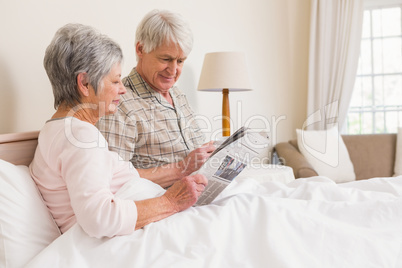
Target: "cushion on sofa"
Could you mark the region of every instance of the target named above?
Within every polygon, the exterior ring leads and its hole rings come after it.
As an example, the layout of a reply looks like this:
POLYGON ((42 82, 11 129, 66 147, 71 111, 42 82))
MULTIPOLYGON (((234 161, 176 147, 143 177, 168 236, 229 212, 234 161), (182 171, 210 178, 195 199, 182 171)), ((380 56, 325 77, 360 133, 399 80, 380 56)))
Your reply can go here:
POLYGON ((348 149, 350 157, 354 166, 355 173, 358 180, 376 177, 390 177, 393 175, 395 159, 396 134, 375 134, 353 135, 342 135, 343 139, 348 149))
POLYGON ((299 150, 317 172, 320 175, 328 177, 337 182, 343 182, 352 181, 356 179, 354 168, 347 149, 343 140, 340 136, 337 127, 334 127, 328 130, 321 130, 317 131, 313 130, 304 130, 296 129, 298 148, 299 150))
POLYGON ((396 151, 394 172, 394 176, 397 176, 402 175, 402 128, 399 128, 398 131, 397 136, 396 147, 396 151))

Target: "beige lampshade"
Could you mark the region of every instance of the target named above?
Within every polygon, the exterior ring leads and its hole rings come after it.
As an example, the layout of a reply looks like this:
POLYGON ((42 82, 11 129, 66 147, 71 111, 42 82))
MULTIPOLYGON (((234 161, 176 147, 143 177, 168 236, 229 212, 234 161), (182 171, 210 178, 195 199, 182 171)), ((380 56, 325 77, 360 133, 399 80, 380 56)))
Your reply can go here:
POLYGON ((222 91, 222 89, 226 88, 230 91, 247 91, 251 90, 250 80, 248 73, 245 53, 241 52, 215 52, 211 53, 207 53, 205 56, 200 78, 198 88, 201 91, 222 91))
POLYGON ((251 90, 249 75, 248 74, 245 54, 241 52, 213 52, 205 55, 199 83, 198 90, 203 91, 217 91, 222 92, 223 96, 222 101, 222 136, 226 137, 230 136, 231 129, 230 122, 229 91, 247 91, 251 90))

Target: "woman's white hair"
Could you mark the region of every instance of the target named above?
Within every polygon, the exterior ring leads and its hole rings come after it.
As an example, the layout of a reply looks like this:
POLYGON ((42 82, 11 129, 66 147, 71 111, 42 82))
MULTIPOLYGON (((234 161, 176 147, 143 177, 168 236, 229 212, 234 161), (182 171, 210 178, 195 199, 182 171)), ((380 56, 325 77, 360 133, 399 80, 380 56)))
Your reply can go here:
POLYGON ((167 10, 159 10, 155 9, 146 14, 145 16, 137 27, 135 44, 139 43, 143 45, 143 49, 145 53, 148 53, 160 46, 165 42, 173 42, 179 46, 183 52, 186 58, 192 50, 193 42, 193 37, 192 32, 187 23, 181 15, 167 10))
POLYGON ((92 86, 97 94, 98 90, 102 90, 102 80, 111 70, 114 64, 123 62, 123 55, 120 46, 107 36, 100 33, 92 27, 79 24, 67 24, 58 30, 50 44, 46 50, 44 60, 44 66, 52 86, 54 97, 54 107, 57 109, 63 102, 70 107, 74 106, 81 103, 81 99, 77 85, 77 77, 79 73, 87 73, 88 81, 92 86))

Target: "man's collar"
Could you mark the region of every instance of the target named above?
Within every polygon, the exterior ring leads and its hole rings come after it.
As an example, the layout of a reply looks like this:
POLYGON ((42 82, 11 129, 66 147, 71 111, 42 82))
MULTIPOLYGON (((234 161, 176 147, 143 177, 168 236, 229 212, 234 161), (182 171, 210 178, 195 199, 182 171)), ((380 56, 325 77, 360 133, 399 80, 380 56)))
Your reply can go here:
MULTIPOLYGON (((127 82, 128 84, 130 89, 134 91, 141 98, 146 98, 155 97, 159 102, 165 106, 167 106, 165 105, 171 106, 167 100, 158 92, 153 89, 140 75, 137 71, 135 66, 130 73, 128 77, 125 78, 123 82, 126 86, 127 88, 127 82), (141 85, 143 86, 136 86, 138 85, 142 84, 141 85)), ((169 93, 174 101, 176 100, 175 92, 172 87, 169 91, 169 93)))

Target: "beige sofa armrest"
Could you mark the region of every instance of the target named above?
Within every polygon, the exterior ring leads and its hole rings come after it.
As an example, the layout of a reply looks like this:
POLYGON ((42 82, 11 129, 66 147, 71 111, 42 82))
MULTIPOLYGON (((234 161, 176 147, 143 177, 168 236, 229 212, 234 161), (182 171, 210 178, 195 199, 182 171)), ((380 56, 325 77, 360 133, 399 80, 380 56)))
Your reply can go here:
POLYGON ((296 147, 287 142, 283 142, 275 145, 275 149, 281 162, 286 166, 290 166, 293 170, 295 178, 303 178, 310 177, 318 175, 311 165, 304 156, 300 153, 296 147))

